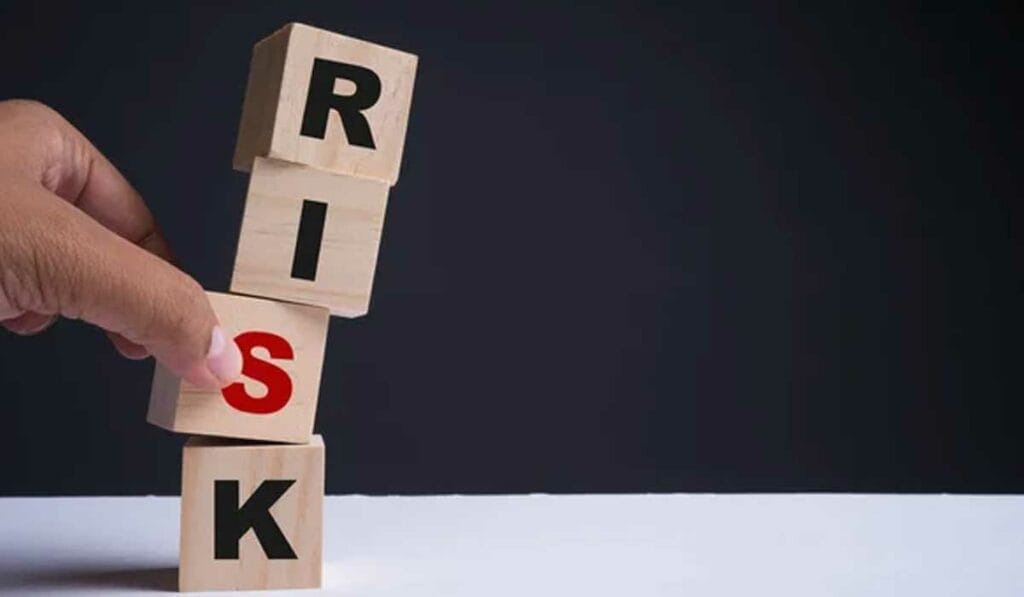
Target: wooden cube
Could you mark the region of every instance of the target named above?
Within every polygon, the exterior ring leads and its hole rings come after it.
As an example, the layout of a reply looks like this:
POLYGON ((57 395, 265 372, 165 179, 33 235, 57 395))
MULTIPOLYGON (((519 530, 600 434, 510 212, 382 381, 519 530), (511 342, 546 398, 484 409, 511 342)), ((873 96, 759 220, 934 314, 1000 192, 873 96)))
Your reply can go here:
POLYGON ((243 379, 218 391, 202 390, 183 381, 158 364, 155 370, 147 421, 175 432, 299 443, 308 442, 312 434, 329 319, 328 311, 320 307, 285 303, 209 291, 208 296, 226 334, 236 342, 243 354, 243 379))
POLYGON ((255 158, 245 205, 230 291, 328 307, 335 316, 355 317, 368 312, 389 189, 386 183, 331 173, 281 161, 255 158))
POLYGON ((236 169, 248 172, 255 156, 271 157, 348 175, 372 178, 393 184, 397 181, 407 125, 417 62, 415 55, 293 22, 256 44, 253 53, 233 163, 236 169))
POLYGON ((179 584, 180 591, 225 590, 246 590, 320 587, 322 578, 322 515, 324 491, 325 457, 323 440, 317 434, 309 444, 297 445, 268 444, 204 437, 192 437, 183 450, 179 584))

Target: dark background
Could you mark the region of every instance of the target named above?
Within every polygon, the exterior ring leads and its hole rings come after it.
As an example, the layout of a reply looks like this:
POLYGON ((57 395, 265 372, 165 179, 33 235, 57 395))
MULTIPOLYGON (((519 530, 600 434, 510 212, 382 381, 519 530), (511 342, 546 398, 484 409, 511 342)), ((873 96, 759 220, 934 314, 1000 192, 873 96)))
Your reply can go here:
MULTIPOLYGON (((227 289, 247 178, 230 167, 251 45, 292 19, 417 53, 420 61, 401 179, 392 193, 371 313, 361 320, 332 320, 317 423, 328 445, 328 492, 957 491, 1024 492, 1022 173, 1019 56, 1024 55, 1021 16, 975 7, 968 13, 800 11, 749 6, 726 9, 551 2, 483 7, 478 3, 296 2, 201 5, 7 2, 0 11, 0 97, 33 97, 53 105, 94 140, 146 196, 187 271, 212 290, 227 289)), ((0 494, 177 493, 182 439, 144 423, 152 365, 121 360, 100 333, 77 322, 62 322, 39 338, 0 337, 0 494)))

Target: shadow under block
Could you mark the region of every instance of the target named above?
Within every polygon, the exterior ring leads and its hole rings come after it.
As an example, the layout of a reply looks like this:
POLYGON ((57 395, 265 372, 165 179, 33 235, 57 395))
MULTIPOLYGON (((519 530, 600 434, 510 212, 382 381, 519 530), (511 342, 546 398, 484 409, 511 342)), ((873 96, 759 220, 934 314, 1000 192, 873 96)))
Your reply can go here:
POLYGON ((386 183, 335 174, 281 161, 255 158, 244 210, 230 290, 234 292, 327 307, 335 316, 358 317, 368 312, 389 189, 386 183))
POLYGON ((177 432, 273 441, 304 443, 311 438, 319 390, 329 316, 326 309, 212 292, 207 292, 209 299, 225 333, 239 345, 243 355, 243 379, 219 391, 202 390, 183 381, 158 363, 155 370, 147 419, 152 424, 177 432))
POLYGON ((275 158, 347 175, 377 179, 394 185, 397 180, 406 133, 417 62, 415 55, 294 22, 257 43, 253 51, 233 163, 236 170, 248 171, 256 156, 275 158))
POLYGON ((323 439, 317 434, 305 445, 276 445, 203 437, 191 437, 183 449, 179 586, 182 591, 220 590, 246 590, 320 587, 322 578, 322 542, 325 457, 323 439))

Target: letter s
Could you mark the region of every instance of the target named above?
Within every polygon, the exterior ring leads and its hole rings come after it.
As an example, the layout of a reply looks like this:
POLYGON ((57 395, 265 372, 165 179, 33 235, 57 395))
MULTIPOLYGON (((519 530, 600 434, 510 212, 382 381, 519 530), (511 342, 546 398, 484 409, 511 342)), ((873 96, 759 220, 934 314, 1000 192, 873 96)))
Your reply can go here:
POLYGON ((222 389, 221 393, 228 404, 240 411, 255 414, 269 414, 279 411, 289 402, 293 390, 292 381, 286 372, 272 363, 259 359, 251 354, 254 347, 263 347, 269 351, 271 358, 291 360, 295 357, 292 347, 284 338, 267 332, 249 331, 236 336, 235 341, 243 355, 242 374, 259 381, 266 385, 268 389, 264 397, 253 397, 248 394, 242 382, 236 382, 222 389))

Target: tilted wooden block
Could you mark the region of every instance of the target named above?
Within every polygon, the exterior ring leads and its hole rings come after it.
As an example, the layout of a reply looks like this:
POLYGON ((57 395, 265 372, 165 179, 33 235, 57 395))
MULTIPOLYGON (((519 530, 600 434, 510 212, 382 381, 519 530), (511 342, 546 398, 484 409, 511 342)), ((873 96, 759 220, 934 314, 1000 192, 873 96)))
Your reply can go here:
POLYGON ((397 181, 411 102, 417 59, 414 55, 294 22, 256 44, 253 53, 234 158, 234 168, 248 172, 255 156, 276 158, 344 174, 381 180, 393 185, 397 181))
POLYGON ((147 421, 175 432, 299 443, 306 442, 311 437, 319 389, 329 316, 327 309, 213 292, 208 292, 209 299, 226 334, 238 344, 243 355, 243 380, 216 391, 202 390, 182 381, 158 363, 155 370, 147 421))
POLYGON ((328 307, 333 314, 349 317, 361 316, 368 311, 389 189, 386 183, 335 174, 281 161, 256 157, 247 195, 230 291, 328 307))
POLYGON ((183 591, 220 590, 245 590, 319 587, 322 579, 322 514, 324 490, 325 458, 323 440, 317 434, 308 445, 262 444, 240 440, 192 437, 183 450, 179 587, 183 591))

